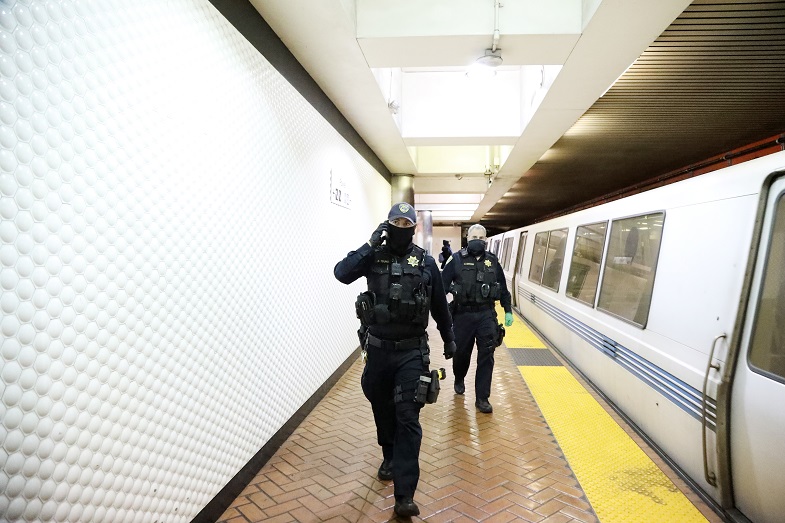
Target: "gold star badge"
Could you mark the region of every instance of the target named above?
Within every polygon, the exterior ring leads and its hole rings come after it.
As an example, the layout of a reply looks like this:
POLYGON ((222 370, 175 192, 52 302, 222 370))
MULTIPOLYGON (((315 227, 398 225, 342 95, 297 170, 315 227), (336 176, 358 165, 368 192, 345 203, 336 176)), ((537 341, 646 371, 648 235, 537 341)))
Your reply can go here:
POLYGON ((416 256, 410 256, 408 259, 408 263, 412 266, 414 267, 417 266, 418 262, 418 260, 416 256))
POLYGON ((484 264, 488 267, 492 266, 491 265, 491 261, 486 259, 484 262, 484 264))

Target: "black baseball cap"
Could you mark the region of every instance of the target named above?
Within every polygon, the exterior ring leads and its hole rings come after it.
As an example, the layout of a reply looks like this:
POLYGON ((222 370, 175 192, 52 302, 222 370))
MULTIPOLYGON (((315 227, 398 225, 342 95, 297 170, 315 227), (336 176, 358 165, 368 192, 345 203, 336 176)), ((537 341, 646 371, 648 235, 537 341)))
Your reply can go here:
POLYGON ((416 212, 413 206, 405 202, 401 202, 393 205, 388 215, 388 221, 392 221, 398 218, 404 218, 414 225, 416 224, 417 219, 416 212))

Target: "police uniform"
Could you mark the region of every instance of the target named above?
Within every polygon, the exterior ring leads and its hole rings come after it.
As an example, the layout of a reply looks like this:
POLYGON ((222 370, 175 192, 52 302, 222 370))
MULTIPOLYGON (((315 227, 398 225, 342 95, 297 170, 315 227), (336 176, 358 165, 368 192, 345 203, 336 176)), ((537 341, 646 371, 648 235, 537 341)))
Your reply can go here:
POLYGON ((343 283, 348 284, 363 276, 367 278, 368 291, 361 294, 356 305, 358 315, 367 329, 363 335, 367 358, 361 381, 363 392, 371 404, 377 431, 377 440, 382 449, 385 463, 391 463, 396 500, 413 498, 419 478, 419 466, 418 459, 422 436, 419 414, 424 403, 416 401, 415 395, 420 377, 429 372, 429 351, 426 332, 430 311, 445 344, 454 341, 451 318, 439 271, 434 259, 418 246, 410 243, 405 252, 395 253, 386 244, 374 247, 366 243, 337 264, 334 270, 335 277, 343 283))
POLYGON ((470 366, 473 347, 476 341, 478 353, 475 381, 475 391, 478 407, 490 397, 495 348, 501 343, 495 303, 498 299, 506 312, 511 313, 511 296, 507 288, 503 271, 496 256, 485 249, 479 257, 473 255, 464 248, 454 254, 445 266, 442 275, 444 288, 453 294, 453 301, 451 305, 457 349, 453 362, 453 369, 456 385, 456 392, 463 393, 458 384, 462 384, 470 366))

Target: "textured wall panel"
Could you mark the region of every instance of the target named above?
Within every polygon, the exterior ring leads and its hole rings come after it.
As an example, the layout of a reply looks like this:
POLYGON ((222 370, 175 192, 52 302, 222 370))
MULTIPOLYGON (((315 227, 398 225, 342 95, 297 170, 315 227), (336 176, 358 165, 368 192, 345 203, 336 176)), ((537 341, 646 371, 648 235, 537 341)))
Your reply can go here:
POLYGON ((390 187, 205 0, 90 1, 0 2, 0 261, 2 360, 0 512, 6 520, 105 521, 189 521, 272 436, 357 345, 353 301, 360 284, 346 287, 333 280, 332 267, 349 249, 361 244, 384 216, 390 201, 390 187), (329 203, 330 171, 339 172, 353 195, 351 210, 329 203))

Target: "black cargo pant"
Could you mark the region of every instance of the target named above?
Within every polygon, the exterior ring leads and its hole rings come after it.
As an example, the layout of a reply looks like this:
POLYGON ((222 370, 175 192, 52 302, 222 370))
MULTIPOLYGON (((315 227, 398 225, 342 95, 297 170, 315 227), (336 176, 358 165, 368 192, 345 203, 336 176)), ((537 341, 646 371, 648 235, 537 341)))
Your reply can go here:
POLYGON ((377 441, 382 448, 384 459, 392 460, 393 468, 394 494, 397 500, 403 497, 413 497, 419 480, 419 454, 422 437, 422 430, 419 420, 419 414, 423 405, 414 401, 413 394, 420 376, 427 371, 421 349, 394 350, 367 345, 367 361, 362 376, 361 383, 364 394, 371 404, 377 431, 377 441), (395 402, 395 387, 400 385, 404 394, 400 401, 395 402))
POLYGON ((492 375, 494 364, 495 339, 498 322, 495 309, 487 308, 477 311, 463 311, 459 309, 453 317, 453 325, 457 349, 453 361, 453 372, 456 381, 464 379, 467 374, 470 365, 473 348, 476 341, 478 351, 475 381, 475 389, 476 399, 486 399, 490 398, 492 375))

